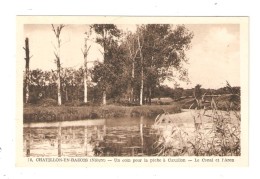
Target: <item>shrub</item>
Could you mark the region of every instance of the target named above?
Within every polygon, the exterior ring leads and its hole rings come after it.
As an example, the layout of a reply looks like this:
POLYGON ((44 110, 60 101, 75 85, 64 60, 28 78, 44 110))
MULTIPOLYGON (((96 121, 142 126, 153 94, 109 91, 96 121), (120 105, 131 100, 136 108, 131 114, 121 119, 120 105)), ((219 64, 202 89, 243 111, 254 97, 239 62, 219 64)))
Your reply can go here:
POLYGON ((39 100, 37 104, 39 106, 46 107, 53 106, 57 106, 57 101, 51 98, 45 98, 40 100, 39 100))

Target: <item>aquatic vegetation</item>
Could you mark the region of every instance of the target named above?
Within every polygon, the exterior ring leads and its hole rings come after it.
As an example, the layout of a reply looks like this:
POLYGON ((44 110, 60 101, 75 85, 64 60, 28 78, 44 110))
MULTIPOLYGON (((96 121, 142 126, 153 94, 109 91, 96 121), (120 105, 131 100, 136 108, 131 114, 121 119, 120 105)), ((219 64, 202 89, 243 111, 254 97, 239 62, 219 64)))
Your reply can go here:
POLYGON ((182 125, 175 119, 170 117, 168 114, 162 115, 157 118, 153 127, 157 131, 158 139, 154 145, 157 150, 157 155, 168 156, 239 156, 241 151, 240 146, 240 112, 235 110, 230 110, 224 111, 218 110, 217 104, 216 104, 214 99, 212 97, 211 105, 210 109, 202 108, 204 109, 191 109, 186 111, 186 115, 190 115, 190 118, 194 119, 193 127, 186 123, 182 125), (199 128, 197 120, 201 122, 199 128))

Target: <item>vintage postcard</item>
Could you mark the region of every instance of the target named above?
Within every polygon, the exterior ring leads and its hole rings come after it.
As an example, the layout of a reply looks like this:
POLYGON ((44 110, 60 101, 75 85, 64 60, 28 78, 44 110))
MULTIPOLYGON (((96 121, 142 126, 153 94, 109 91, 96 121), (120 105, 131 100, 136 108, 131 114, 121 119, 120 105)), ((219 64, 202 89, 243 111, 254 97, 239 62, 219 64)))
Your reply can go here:
POLYGON ((112 16, 108 17, 96 16, 17 16, 17 66, 16 155, 16 166, 21 167, 155 167, 199 166, 208 167, 222 166, 226 167, 241 166, 248 166, 248 62, 248 17, 134 17, 112 16))

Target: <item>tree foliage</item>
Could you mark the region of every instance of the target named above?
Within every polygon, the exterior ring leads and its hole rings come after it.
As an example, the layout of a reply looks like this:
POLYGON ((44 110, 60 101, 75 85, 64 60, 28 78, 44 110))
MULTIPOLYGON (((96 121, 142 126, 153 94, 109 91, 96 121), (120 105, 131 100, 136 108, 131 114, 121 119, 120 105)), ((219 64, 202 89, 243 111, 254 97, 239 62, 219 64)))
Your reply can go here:
MULTIPOLYGON (((183 65, 189 61, 185 52, 191 48, 191 41, 193 37, 193 33, 188 30, 184 25, 154 24, 138 25, 136 32, 132 32, 122 33, 115 24, 94 24, 90 26, 93 31, 91 32, 95 34, 95 42, 101 46, 100 52, 103 56, 103 62, 96 62, 93 68, 89 70, 92 81, 97 85, 90 89, 89 99, 96 100, 102 99, 99 95, 105 94, 105 98, 111 99, 115 101, 126 99, 132 102, 148 101, 151 104, 151 97, 170 96, 175 99, 179 99, 185 92, 183 89, 179 88, 173 92, 162 85, 165 79, 177 84, 178 80, 187 81, 189 76, 183 65), (144 98, 141 99, 140 94, 142 91, 144 98)), ((31 77, 30 84, 35 88, 45 91, 43 95, 53 98, 58 96, 49 90, 58 90, 54 83, 60 83, 60 93, 63 101, 82 100, 84 85, 84 68, 75 69, 71 68, 62 68, 60 64, 59 48, 55 54, 57 66, 57 71, 46 71, 36 70, 30 72, 31 77)), ((52 26, 59 47, 61 41, 59 37, 64 25, 61 25, 56 28, 52 26)))
POLYGON ((137 66, 143 66, 144 70, 144 76, 145 81, 146 95, 150 102, 154 89, 167 79, 168 80, 177 83, 176 75, 178 72, 178 80, 188 81, 188 76, 187 71, 182 64, 185 63, 189 60, 186 56, 186 50, 190 49, 191 45, 190 44, 193 37, 193 33, 189 32, 184 26, 178 26, 174 27, 168 24, 149 24, 138 27, 137 33, 141 39, 142 43, 143 64, 137 66))

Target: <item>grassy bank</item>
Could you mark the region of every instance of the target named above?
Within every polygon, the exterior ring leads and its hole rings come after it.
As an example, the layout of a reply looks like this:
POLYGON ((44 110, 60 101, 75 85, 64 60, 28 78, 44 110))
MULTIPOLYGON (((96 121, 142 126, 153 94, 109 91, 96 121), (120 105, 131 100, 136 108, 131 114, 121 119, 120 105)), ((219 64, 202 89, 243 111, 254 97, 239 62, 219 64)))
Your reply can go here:
POLYGON ((49 107, 35 106, 28 106, 24 107, 24 122, 43 122, 66 121, 76 120, 89 119, 106 118, 123 117, 133 117, 144 116, 153 117, 163 112, 176 113, 181 111, 180 107, 176 104, 177 105, 156 105, 146 106, 148 105, 140 106, 118 106, 114 105, 100 106, 79 106, 75 107, 69 106, 53 106, 49 107))

